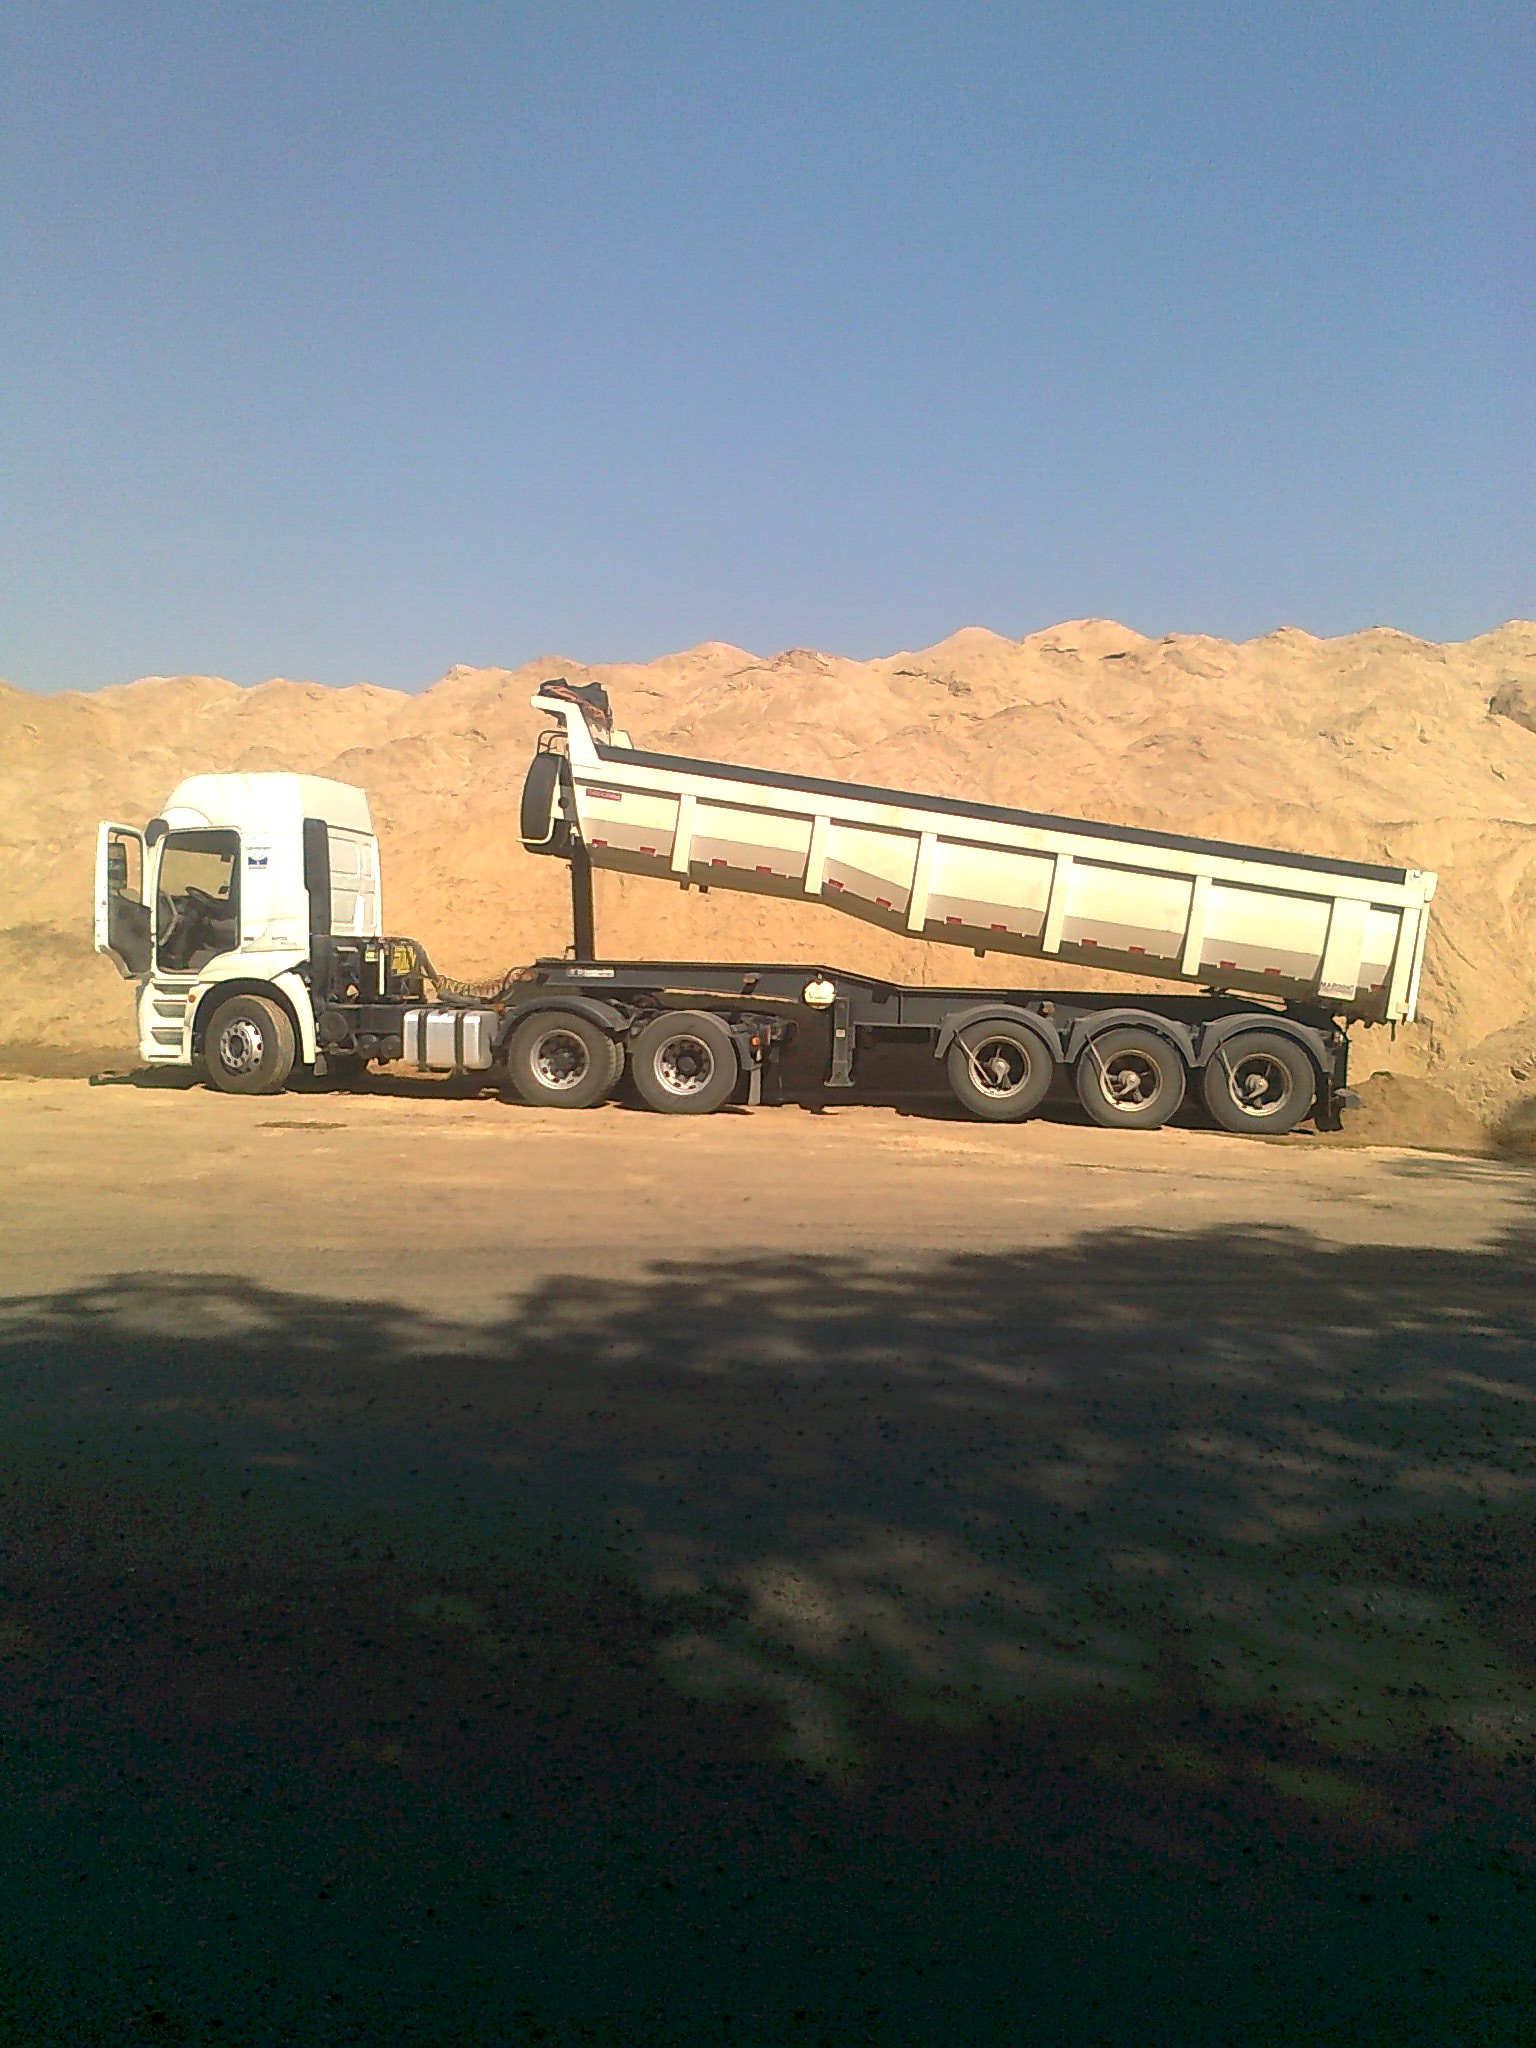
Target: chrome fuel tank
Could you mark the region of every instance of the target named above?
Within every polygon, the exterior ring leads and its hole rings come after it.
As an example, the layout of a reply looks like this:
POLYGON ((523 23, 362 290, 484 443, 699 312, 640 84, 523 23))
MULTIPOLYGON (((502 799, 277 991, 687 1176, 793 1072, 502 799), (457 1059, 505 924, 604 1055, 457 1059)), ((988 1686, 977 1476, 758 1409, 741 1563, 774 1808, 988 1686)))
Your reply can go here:
POLYGON ((488 1007, 419 1007, 406 1010, 403 1017, 404 1059, 421 1069, 434 1071, 485 1070, 492 1065, 495 1035, 500 1020, 498 1012, 488 1007))

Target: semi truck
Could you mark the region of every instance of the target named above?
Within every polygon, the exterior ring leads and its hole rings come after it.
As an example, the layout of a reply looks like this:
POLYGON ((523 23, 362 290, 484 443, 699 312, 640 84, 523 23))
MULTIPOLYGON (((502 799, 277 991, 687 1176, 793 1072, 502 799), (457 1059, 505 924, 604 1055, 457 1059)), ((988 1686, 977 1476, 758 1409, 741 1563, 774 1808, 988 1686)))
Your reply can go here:
POLYGON ((550 718, 525 775, 519 828, 525 849, 569 864, 573 929, 566 949, 477 987, 438 974, 420 943, 384 933, 378 844, 363 791, 300 774, 199 775, 183 782, 144 829, 109 821, 98 828, 95 943, 137 987, 139 1047, 148 1065, 200 1069, 219 1090, 273 1093, 297 1073, 338 1074, 380 1061, 438 1073, 496 1072, 529 1104, 593 1107, 627 1085, 652 1110, 689 1115, 776 1098, 788 1046, 817 1047, 826 1090, 854 1088, 862 1052, 878 1042, 906 1042, 931 1055, 963 1110, 985 1121, 1016 1122, 1068 1090, 1098 1125, 1147 1129, 1166 1124, 1193 1090, 1219 1127, 1253 1135, 1338 1126, 1346 1102, 1350 1024, 1410 1022, 1416 1011, 1434 873, 1184 836, 647 751, 614 727, 601 689, 550 678, 531 701, 550 718), (1035 986, 1025 977, 983 987, 904 984, 816 963, 605 960, 596 950, 594 870, 827 905, 889 931, 993 956, 1105 969, 1169 984, 1153 993, 1035 986))

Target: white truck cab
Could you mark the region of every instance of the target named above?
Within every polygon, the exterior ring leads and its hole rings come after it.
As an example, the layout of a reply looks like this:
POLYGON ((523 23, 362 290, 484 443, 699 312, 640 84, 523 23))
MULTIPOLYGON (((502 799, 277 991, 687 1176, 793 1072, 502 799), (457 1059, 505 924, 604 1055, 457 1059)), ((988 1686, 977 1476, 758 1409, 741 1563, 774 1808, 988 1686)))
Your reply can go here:
POLYGON ((140 1056, 154 1065, 189 1066, 203 1056, 225 1087, 263 1091, 296 1063, 317 1064, 316 1015, 307 971, 316 938, 381 938, 379 852, 365 793, 340 782, 288 773, 203 774, 181 782, 160 815, 142 829, 108 821, 99 826, 95 886, 95 945, 136 985, 140 1056))

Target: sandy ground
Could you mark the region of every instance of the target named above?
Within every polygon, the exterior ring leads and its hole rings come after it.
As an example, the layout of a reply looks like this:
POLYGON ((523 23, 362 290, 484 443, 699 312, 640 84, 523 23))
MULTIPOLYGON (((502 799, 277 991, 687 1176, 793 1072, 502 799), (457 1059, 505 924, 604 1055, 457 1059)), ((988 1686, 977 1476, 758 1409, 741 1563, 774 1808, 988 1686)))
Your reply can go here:
POLYGON ((1473 1249, 1510 1227, 1534 1184, 1522 1167, 1398 1149, 1329 1150, 1306 1135, 1292 1144, 1258 1143, 1187 1129, 1105 1135, 1074 1120, 995 1128, 949 1116, 943 1096, 903 1111, 860 1104, 733 1111, 696 1121, 610 1107, 583 1116, 530 1109, 497 1093, 383 1078, 358 1094, 341 1090, 248 1100, 146 1076, 98 1085, 22 1080, 0 1084, 1 1203, 11 1272, 26 1291, 94 1285, 111 1272, 222 1276, 338 1299, 383 1298, 435 1315, 494 1318, 561 1277, 640 1281, 659 1264, 825 1256, 900 1263, 1064 1245, 1103 1230, 1287 1229, 1318 1232, 1330 1242, 1473 1249))
POLYGON ((1245 1142, 1195 1130, 1112 1135, 1060 1120, 1000 1131, 879 1106, 741 1111, 694 1123, 612 1109, 566 1117, 424 1084, 244 1101, 170 1087, 17 1080, 0 1087, 0 1779, 13 1825, 0 1840, 0 2041, 1526 2042, 1534 2032, 1536 1645, 1530 1538, 1536 1459, 1535 1177, 1517 1165, 1421 1152, 1245 1142))

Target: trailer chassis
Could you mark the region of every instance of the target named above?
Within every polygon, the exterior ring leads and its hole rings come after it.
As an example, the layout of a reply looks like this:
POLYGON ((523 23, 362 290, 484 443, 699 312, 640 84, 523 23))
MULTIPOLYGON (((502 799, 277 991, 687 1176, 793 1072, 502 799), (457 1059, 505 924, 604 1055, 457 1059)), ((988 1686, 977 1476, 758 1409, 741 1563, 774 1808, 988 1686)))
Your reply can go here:
MULTIPOLYGON (((1257 1002, 1221 992, 1142 996, 1010 986, 988 988, 911 986, 813 963, 621 960, 563 957, 538 960, 499 991, 487 1041, 495 1062, 506 1063, 527 1020, 541 1016, 583 1042, 582 1023, 608 1039, 619 1054, 612 1081, 662 1017, 713 1017, 729 1036, 737 1062, 735 1100, 777 1100, 781 1059, 791 1042, 809 1030, 827 1032, 824 1088, 841 1092, 856 1086, 861 1052, 877 1043, 926 1044, 966 1106, 981 1117, 1016 1121, 1022 1097, 1004 1069, 995 1087, 977 1065, 983 1057, 1040 1061, 1047 1082, 1058 1084, 1081 1072, 1089 1084, 1108 1075, 1103 1049, 1137 1075, 1137 1061, 1155 1067, 1160 1048, 1179 1085, 1222 1069, 1225 1048, 1282 1038, 1303 1054, 1311 1077, 1310 1115, 1320 1129, 1337 1129, 1347 1097, 1348 1038, 1338 1020, 1321 1008, 1257 1002)), ((410 941, 319 941, 311 969, 320 1059, 401 1060, 407 1013, 433 1001, 431 964, 410 941)), ((1099 1121, 1152 1125, 1166 1117, 1139 1114, 1134 1100, 1117 1119, 1112 1101, 1099 1121)), ((561 1090, 524 1071, 520 1092, 558 1103, 561 1090)), ((661 1094, 657 1108, 688 1107, 661 1094)), ((1034 1108, 1048 1087, 1032 1083, 1034 1108)))

